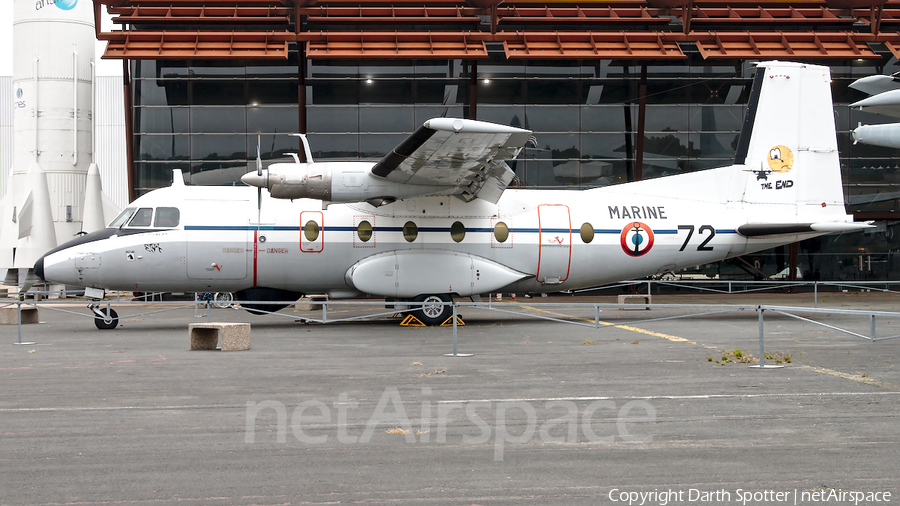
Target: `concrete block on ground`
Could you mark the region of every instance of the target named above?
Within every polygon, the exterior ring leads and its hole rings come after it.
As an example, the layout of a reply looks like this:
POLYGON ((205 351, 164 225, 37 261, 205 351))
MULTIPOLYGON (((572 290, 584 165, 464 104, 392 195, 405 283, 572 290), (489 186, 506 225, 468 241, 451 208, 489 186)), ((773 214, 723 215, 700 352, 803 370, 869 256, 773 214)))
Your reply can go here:
MULTIPOLYGON (((0 308, 0 325, 18 325, 17 309, 16 306, 7 306, 9 307, 0 308)), ((22 324, 34 324, 39 323, 39 311, 37 307, 22 307, 21 310, 22 315, 21 318, 22 324)))
POLYGON ((624 295, 618 295, 619 310, 630 309, 642 309, 651 310, 650 305, 652 300, 652 296, 648 294, 628 294, 624 295), (644 303, 632 304, 626 303, 631 299, 640 299, 644 303))
POLYGON ((189 334, 191 342, 191 350, 215 350, 219 346, 222 351, 241 351, 250 349, 250 339, 251 327, 249 323, 229 323, 212 322, 208 323, 189 323, 189 334))
POLYGON ((317 304, 316 302, 328 301, 327 295, 320 294, 318 295, 310 295, 300 298, 294 306, 294 309, 300 311, 307 311, 322 310, 322 304, 317 304))

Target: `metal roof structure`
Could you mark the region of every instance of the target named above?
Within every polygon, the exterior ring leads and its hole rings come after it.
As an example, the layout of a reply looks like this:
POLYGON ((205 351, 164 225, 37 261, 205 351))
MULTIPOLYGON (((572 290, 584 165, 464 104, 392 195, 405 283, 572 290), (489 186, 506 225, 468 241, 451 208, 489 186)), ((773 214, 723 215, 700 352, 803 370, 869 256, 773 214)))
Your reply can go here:
POLYGON ((97 31, 97 38, 108 42, 104 57, 118 59, 190 60, 197 59, 286 59, 290 42, 301 44, 307 59, 487 59, 486 43, 502 43, 508 59, 570 59, 659 60, 686 59, 683 48, 694 45, 704 59, 725 60, 791 58, 809 60, 880 59, 876 50, 885 48, 900 58, 900 0, 614 0, 608 1, 486 0, 93 0, 97 28, 102 7, 106 7, 121 30, 97 31))

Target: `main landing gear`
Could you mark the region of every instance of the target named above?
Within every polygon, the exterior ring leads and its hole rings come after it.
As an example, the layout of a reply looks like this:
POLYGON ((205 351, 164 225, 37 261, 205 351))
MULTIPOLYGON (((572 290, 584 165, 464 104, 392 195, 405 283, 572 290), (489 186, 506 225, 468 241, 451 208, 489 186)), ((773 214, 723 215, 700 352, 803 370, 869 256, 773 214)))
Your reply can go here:
POLYGON ((437 326, 442 324, 452 316, 453 309, 451 304, 453 300, 449 294, 433 294, 429 295, 420 295, 414 298, 411 313, 427 326, 437 326))

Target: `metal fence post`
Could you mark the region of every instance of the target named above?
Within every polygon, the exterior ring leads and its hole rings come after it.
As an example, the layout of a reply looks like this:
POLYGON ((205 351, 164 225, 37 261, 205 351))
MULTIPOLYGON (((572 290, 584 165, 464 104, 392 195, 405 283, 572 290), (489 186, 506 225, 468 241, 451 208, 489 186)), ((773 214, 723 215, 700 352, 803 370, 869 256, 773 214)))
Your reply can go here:
POLYGON ((21 310, 22 302, 20 299, 16 301, 17 307, 17 327, 18 337, 16 345, 33 345, 37 343, 33 342, 22 342, 22 321, 21 310))
POLYGON ((759 336, 759 364, 750 366, 751 368, 772 369, 782 368, 784 366, 778 365, 765 365, 764 340, 764 310, 762 306, 758 306, 759 336))
POLYGON ((760 367, 765 367, 764 341, 764 311, 761 307, 758 311, 759 353, 759 363, 760 367))
POLYGON ((444 356, 457 357, 470 357, 474 354, 463 353, 463 354, 458 353, 458 328, 457 323, 458 315, 457 306, 456 302, 452 302, 453 338, 453 350, 452 354, 444 354, 444 356))
POLYGON ((452 316, 453 338, 453 355, 456 356, 458 351, 458 336, 457 313, 457 308, 455 304, 453 304, 452 309, 452 316))

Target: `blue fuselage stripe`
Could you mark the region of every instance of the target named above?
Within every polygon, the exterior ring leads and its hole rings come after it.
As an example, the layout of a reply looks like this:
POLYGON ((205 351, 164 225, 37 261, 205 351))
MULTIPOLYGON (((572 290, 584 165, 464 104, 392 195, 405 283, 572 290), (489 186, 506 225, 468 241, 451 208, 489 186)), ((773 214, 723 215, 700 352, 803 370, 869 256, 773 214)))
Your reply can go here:
MULTIPOLYGON (((303 227, 291 226, 230 226, 185 225, 185 231, 281 231, 300 232, 303 227)), ((551 228, 542 230, 537 228, 509 228, 510 233, 550 233, 563 234, 568 233, 575 234, 580 233, 580 229, 551 228)), ((339 226, 323 226, 321 231, 340 232, 355 232, 357 227, 339 226)), ((421 227, 417 231, 431 233, 451 233, 451 227, 421 227)), ((373 232, 402 232, 404 227, 373 227, 373 232)), ((595 229, 595 234, 621 234, 622 230, 618 229, 595 229)), ((468 228, 465 232, 480 233, 493 233, 493 228, 468 228)), ((678 229, 655 229, 653 234, 678 234, 678 229)), ((716 230, 716 234, 737 234, 735 229, 716 230)))

